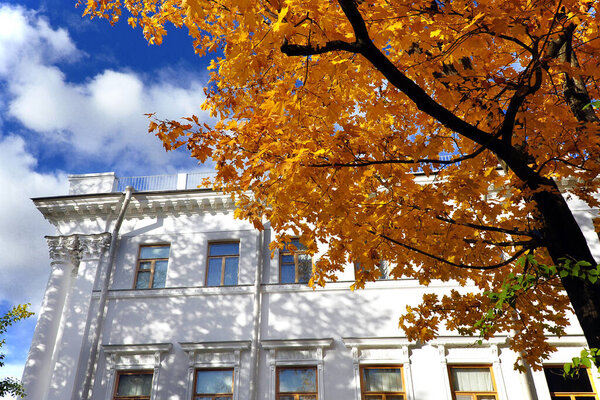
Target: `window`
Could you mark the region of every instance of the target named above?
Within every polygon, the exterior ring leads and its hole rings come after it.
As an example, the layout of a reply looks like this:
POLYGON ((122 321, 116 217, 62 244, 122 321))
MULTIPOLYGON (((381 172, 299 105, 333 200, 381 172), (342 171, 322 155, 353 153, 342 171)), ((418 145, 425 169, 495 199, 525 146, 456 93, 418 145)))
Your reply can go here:
POLYGON ((588 370, 583 367, 575 378, 567 378, 563 377, 563 367, 545 367, 544 372, 551 395, 551 400, 597 400, 598 398, 594 392, 588 370))
POLYGON ((462 366, 458 367, 454 366, 450 368, 451 386, 454 400, 496 400, 497 398, 494 382, 490 366, 462 366))
POLYGON ((293 254, 288 248, 287 244, 280 253, 280 283, 307 283, 309 280, 312 273, 312 259, 310 255, 306 253, 306 247, 299 242, 299 239, 295 238, 290 243, 294 245, 296 249, 293 254))
POLYGON ((361 367, 361 398, 364 400, 405 400, 405 394, 402 373, 402 368, 399 366, 379 366, 371 367, 361 367))
POLYGON ((170 249, 170 245, 144 245, 140 247, 135 283, 134 286, 136 289, 155 288, 164 288, 165 286, 168 263, 170 249))
POLYGON ((206 286, 214 286, 237 285, 238 281, 239 242, 226 242, 224 243, 209 243, 207 272, 206 281, 206 286))
MULTIPOLYGON (((380 276, 375 280, 387 280, 392 279, 390 275, 391 269, 390 263, 388 261, 382 260, 377 264, 377 268, 380 272, 380 276)), ((355 277, 357 273, 362 268, 359 262, 355 262, 354 264, 355 272, 355 277)))
POLYGON ((194 392, 192 400, 224 400, 233 398, 233 389, 234 369, 200 369, 195 372, 194 392))
POLYGON ((153 375, 152 371, 119 371, 116 380, 114 400, 149 400, 151 393, 153 375))
POLYGON ((277 380, 276 382, 277 394, 276 400, 315 400, 318 398, 317 383, 317 367, 277 367, 277 380))

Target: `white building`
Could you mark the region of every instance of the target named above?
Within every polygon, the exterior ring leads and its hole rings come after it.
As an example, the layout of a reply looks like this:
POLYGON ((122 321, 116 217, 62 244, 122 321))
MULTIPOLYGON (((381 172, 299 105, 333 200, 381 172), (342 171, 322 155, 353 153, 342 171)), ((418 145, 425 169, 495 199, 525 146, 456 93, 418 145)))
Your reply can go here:
MULTIPOLYGON (((23 379, 30 400, 126 399, 181 400, 231 399, 248 400, 370 399, 391 400, 506 400, 597 399, 598 373, 594 370, 581 372, 579 382, 566 382, 553 370, 577 355, 586 342, 575 326, 561 339, 549 338, 559 346, 544 370, 520 374, 512 369, 516 355, 507 348, 504 336, 479 346, 472 339, 447 332, 428 345, 407 342, 398 326, 398 317, 407 304, 417 304, 425 290, 449 291, 451 284, 434 284, 426 290, 412 279, 370 282, 364 290, 350 291, 354 271, 348 267, 339 281, 314 290, 302 283, 307 256, 279 254, 271 258, 268 246, 272 236, 268 228, 260 233, 249 223, 232 218, 234 205, 228 197, 207 189, 196 189, 198 175, 187 174, 139 179, 117 179, 113 173, 71 176, 69 195, 34 199, 36 207, 56 229, 56 236, 48 237, 51 261, 50 275, 23 379), (123 187, 132 184, 137 188, 131 195, 123 187)), ((578 209, 577 214, 591 240, 599 241, 591 229, 590 210, 578 209)))

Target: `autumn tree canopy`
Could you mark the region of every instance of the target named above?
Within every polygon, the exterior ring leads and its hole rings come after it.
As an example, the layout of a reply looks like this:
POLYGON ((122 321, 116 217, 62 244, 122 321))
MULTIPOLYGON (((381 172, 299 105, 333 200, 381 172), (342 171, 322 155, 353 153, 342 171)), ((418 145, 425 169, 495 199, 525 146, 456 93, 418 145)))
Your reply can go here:
POLYGON ((124 16, 133 27, 140 27, 150 44, 160 44, 169 24, 189 30, 197 55, 219 54, 210 64, 211 80, 204 106, 219 121, 213 126, 199 123, 195 115, 180 121, 153 120, 149 128, 171 149, 185 144, 196 159, 216 161, 218 187, 240 198, 239 216, 251 220, 259 228, 267 219, 282 240, 292 232, 314 252, 319 243, 328 243, 328 250, 315 264, 312 283, 322 285, 348 263, 360 262, 356 288, 377 276, 380 259, 392 262, 394 277, 411 277, 426 285, 434 279, 453 280, 463 285, 473 283, 482 291, 444 296, 428 295, 404 315, 400 322, 410 339, 433 339, 440 323, 466 334, 490 335, 514 330, 510 345, 535 366, 552 351, 543 334, 563 334, 571 304, 591 347, 600 348, 600 285, 596 280, 561 272, 566 262, 584 261, 580 269, 589 270, 597 264, 563 196, 576 196, 595 208, 600 164, 600 125, 591 101, 600 98, 600 17, 595 0, 419 0, 411 2, 364 0, 87 0, 85 13, 115 22, 124 16), (492 313, 493 323, 481 330, 481 317, 495 302, 483 291, 498 291, 510 277, 534 276, 534 283, 518 291, 513 299, 492 313), (556 273, 543 272, 539 264, 558 265, 556 273), (527 254, 527 261, 515 262, 527 254))

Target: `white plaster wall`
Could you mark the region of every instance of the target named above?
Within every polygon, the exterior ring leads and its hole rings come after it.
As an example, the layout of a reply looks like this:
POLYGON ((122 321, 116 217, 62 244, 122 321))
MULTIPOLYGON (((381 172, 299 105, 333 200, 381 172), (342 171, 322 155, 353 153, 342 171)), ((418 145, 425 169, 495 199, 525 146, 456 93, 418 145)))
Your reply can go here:
MULTIPOLYGON (((102 340, 103 344, 173 343, 173 349, 163 358, 157 400, 185 400, 189 360, 177 342, 197 342, 250 340, 252 333, 253 282, 255 269, 259 262, 259 234, 249 223, 233 219, 230 211, 220 211, 126 219, 121 229, 116 264, 111 283, 102 340), (233 288, 204 288, 208 242, 222 240, 240 240, 239 285, 233 288), (165 289, 147 290, 132 290, 139 246, 154 243, 170 243, 171 251, 165 289)), ((328 284, 325 289, 312 290, 302 285, 279 285, 278 253, 271 259, 268 244, 273 236, 266 230, 263 252, 264 272, 261 336, 263 340, 275 339, 334 338, 334 345, 324 353, 324 396, 328 400, 356 398, 352 352, 344 345, 342 337, 403 337, 403 332, 398 329, 398 319, 407 304, 418 304, 424 292, 448 293, 451 288, 450 284, 434 283, 430 288, 421 288, 415 280, 369 282, 365 290, 349 291, 354 269, 349 265, 340 276, 340 282, 328 284)), ((434 342, 430 345, 410 345, 410 373, 414 391, 411 395, 413 400, 427 400, 450 399, 446 364, 434 342)), ((471 348, 463 344, 457 347, 447 346, 447 362, 497 363, 496 385, 503 384, 503 400, 523 398, 521 376, 512 370, 516 355, 500 346, 498 359, 488 348, 471 348)), ((112 230, 113 221, 94 219, 61 221, 58 228, 59 234, 98 233, 112 230)), ((575 214, 595 254, 600 256, 600 242, 592 226, 592 218, 597 214, 573 199, 575 214)), ((75 366, 80 349, 68 347, 69 343, 78 343, 79 326, 72 326, 65 330, 69 335, 55 351, 59 354, 68 354, 61 364, 65 372, 75 366)), ((93 393, 93 400, 103 400, 114 388, 108 386, 105 356, 101 351, 93 393)), ((259 399, 271 399, 269 367, 265 353, 260 351, 259 399)), ((248 399, 247 387, 250 378, 249 351, 242 352, 240 399, 248 399)), ((580 352, 578 345, 559 349, 548 362, 562 364, 580 352)), ((535 372, 533 376, 539 400, 550 400, 543 373, 535 372)), ((87 318, 87 313, 73 319, 79 311, 73 308, 65 313, 79 324, 87 318)), ((580 334, 576 323, 568 331, 572 334, 580 334)), ((96 282, 93 300, 97 298, 100 285, 96 282)), ((55 400, 67 398, 55 391, 55 400)), ((440 335, 453 335, 441 328, 440 335)), ((55 386, 61 382, 53 377, 55 386)))

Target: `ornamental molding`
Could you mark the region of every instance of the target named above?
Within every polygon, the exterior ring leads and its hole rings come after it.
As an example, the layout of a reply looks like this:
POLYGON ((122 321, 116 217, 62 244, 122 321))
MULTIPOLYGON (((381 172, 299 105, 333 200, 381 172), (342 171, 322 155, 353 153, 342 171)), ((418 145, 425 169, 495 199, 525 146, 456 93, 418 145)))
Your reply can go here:
MULTIPOLYGON (((223 193, 210 191, 173 191, 168 193, 156 192, 134 193, 127 209, 126 218, 134 218, 142 216, 149 216, 188 215, 202 213, 231 213, 236 207, 236 200, 223 193)), ((63 221, 104 219, 119 212, 122 199, 122 193, 109 193, 111 194, 75 195, 34 199, 35 205, 47 220, 56 225, 63 221)))
POLYGON ((49 249, 49 253, 50 259, 54 262, 68 262, 74 265, 79 264, 79 260, 78 241, 79 243, 78 235, 63 236, 45 236, 49 249))
POLYGON ((110 244, 112 235, 107 232, 99 234, 83 235, 79 235, 79 251, 83 259, 94 258, 99 258, 103 253, 106 250, 110 247, 110 244))
POLYGON ((107 232, 106 233, 83 235, 85 234, 74 234, 66 236, 45 236, 49 249, 49 254, 52 264, 65 263, 70 263, 73 267, 73 274, 77 275, 79 265, 82 259, 95 259, 100 258, 104 251, 110 248, 111 234, 107 232))

